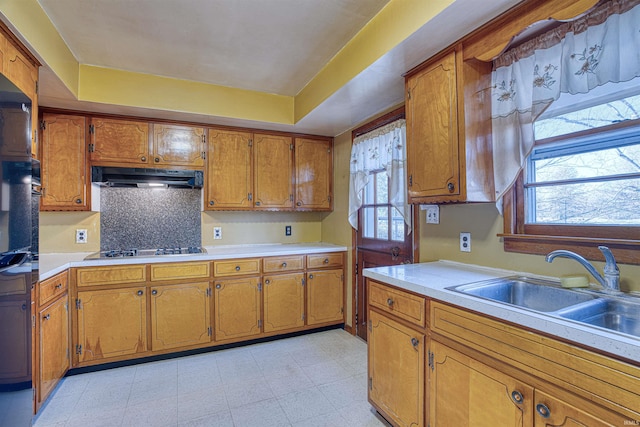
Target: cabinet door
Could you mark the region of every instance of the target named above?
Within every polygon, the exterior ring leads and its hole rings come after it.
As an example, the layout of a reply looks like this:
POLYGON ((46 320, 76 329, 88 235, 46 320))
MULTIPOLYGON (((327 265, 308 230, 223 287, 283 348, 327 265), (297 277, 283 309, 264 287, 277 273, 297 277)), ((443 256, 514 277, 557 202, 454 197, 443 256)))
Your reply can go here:
POLYGON ((89 210, 90 206, 88 194, 88 172, 86 156, 86 118, 81 116, 50 114, 44 113, 43 118, 41 172, 42 196, 40 200, 40 210, 89 210))
POLYGON ((149 125, 147 122, 92 118, 91 121, 91 136, 90 159, 94 164, 113 163, 126 165, 130 167, 138 165, 142 166, 149 163, 149 125))
POLYGON ((302 210, 330 211, 333 206, 332 184, 333 172, 332 141, 295 138, 295 198, 296 208, 302 210))
POLYGON ((29 363, 29 355, 31 351, 31 330, 30 307, 27 300, 22 299, 14 300, 4 300, 0 301, 0 341, 5 346, 10 346, 11 351, 7 351, 3 348, 0 352, 0 385, 5 384, 13 384, 25 381, 31 381, 31 367, 29 363), (5 325, 13 325, 9 328, 1 326, 5 325))
MULTIPOLYGON (((396 426, 424 426, 425 352, 425 334, 407 327, 390 318, 371 310, 369 314, 370 327, 368 337, 368 368, 369 388, 368 392, 369 400, 391 420, 396 426)), ((443 425, 457 425, 452 423, 443 425)))
POLYGON ((209 210, 226 209, 247 209, 252 207, 252 160, 251 133, 210 129, 207 160, 207 177, 205 187, 206 198, 204 207, 209 210))
POLYGON ((254 204, 256 208, 286 209, 293 207, 293 153, 292 138, 288 137, 263 134, 255 134, 253 147, 254 159, 254 204))
POLYGON ((204 167, 205 136, 203 128, 199 127, 183 126, 163 124, 153 124, 153 160, 152 164, 162 166, 172 166, 187 167, 199 169, 204 167))
POLYGON ((309 271, 307 277, 307 324, 311 325, 334 322, 344 322, 343 305, 344 294, 343 283, 343 269, 335 269, 333 270, 325 270, 309 271))
POLYGON ((406 109, 407 131, 407 150, 408 186, 409 202, 414 198, 436 196, 454 196, 460 194, 460 177, 456 74, 455 52, 451 52, 447 56, 418 73, 409 77, 406 82, 407 90, 406 109))
POLYGON ((304 289, 303 285, 304 275, 303 273, 287 274, 264 276, 264 332, 269 332, 304 327, 304 289))
POLYGON ((69 328, 68 295, 64 295, 50 306, 40 311, 39 314, 40 331, 39 338, 39 350, 40 354, 39 361, 39 385, 35 388, 39 391, 37 398, 39 403, 43 402, 54 388, 58 382, 65 374, 70 367, 69 352, 69 328))
POLYGON ((548 394, 537 390, 535 392, 535 403, 536 401, 534 427, 557 427, 562 426, 603 427, 631 425, 638 425, 637 421, 628 419, 629 417, 613 413, 582 399, 577 400, 578 403, 570 404, 548 394))
POLYGON ((155 351, 160 350, 208 343, 211 339, 210 316, 210 287, 208 282, 201 283, 155 286, 151 288, 151 332, 152 340, 151 349, 155 351))
POLYGON ((533 415, 533 388, 516 380, 509 376, 433 340, 430 347, 433 354, 433 370, 430 374, 430 423, 432 427, 456 425, 481 426, 489 427, 500 426, 530 426, 533 415))
POLYGON ((224 280, 215 282, 214 323, 216 341, 259 335, 261 331, 260 294, 259 278, 255 277, 224 280))
POLYGON ((139 353, 147 352, 147 305, 144 287, 127 288, 78 292, 77 315, 77 335, 75 351, 80 363, 92 361, 106 361, 111 358, 117 358, 124 359, 128 356, 139 357, 139 353))

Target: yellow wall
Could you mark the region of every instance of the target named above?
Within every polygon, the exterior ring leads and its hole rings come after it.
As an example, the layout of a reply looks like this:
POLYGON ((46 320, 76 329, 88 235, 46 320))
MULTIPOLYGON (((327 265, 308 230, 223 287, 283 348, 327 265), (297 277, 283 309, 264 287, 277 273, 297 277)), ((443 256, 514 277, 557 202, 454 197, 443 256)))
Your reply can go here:
POLYGON ((40 212, 39 227, 39 252, 41 253, 96 252, 100 250, 100 214, 97 212, 40 212), (75 229, 87 229, 87 244, 79 244, 75 243, 75 229))
POLYGON ((298 213, 278 212, 202 212, 202 246, 250 244, 283 243, 298 243, 319 242, 322 238, 322 214, 309 212, 298 213), (213 226, 221 226, 223 239, 213 240, 213 226), (292 236, 285 236, 285 225, 292 225, 292 236))

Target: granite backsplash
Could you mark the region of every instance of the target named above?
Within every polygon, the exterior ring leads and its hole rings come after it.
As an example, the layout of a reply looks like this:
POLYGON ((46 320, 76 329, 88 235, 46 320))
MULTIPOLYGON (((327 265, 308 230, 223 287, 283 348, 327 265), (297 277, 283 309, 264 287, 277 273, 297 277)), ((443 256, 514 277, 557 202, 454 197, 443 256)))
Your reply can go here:
POLYGON ((143 249, 174 247, 201 246, 201 190, 176 188, 158 189, 103 187, 100 196, 100 235, 100 247, 101 251, 132 248, 143 249))

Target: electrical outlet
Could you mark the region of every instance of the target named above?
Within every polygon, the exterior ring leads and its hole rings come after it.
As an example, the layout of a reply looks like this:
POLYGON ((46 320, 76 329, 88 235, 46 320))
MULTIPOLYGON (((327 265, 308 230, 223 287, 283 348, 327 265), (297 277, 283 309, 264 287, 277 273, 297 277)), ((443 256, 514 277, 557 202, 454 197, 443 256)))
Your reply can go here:
POLYGON ((439 206, 437 205, 427 205, 425 211, 426 209, 426 223, 433 224, 439 224, 439 206))
POLYGON ((460 251, 465 252, 471 252, 471 233, 467 232, 461 232, 460 235, 460 251))
POLYGON ((214 227, 213 230, 214 239, 217 240, 222 239, 222 227, 214 227))
POLYGON ((292 232, 292 230, 291 225, 287 225, 286 227, 285 225, 285 236, 291 236, 292 232))
POLYGON ((87 230, 85 229, 76 229, 76 243, 79 244, 86 244, 88 239, 87 238, 87 230))

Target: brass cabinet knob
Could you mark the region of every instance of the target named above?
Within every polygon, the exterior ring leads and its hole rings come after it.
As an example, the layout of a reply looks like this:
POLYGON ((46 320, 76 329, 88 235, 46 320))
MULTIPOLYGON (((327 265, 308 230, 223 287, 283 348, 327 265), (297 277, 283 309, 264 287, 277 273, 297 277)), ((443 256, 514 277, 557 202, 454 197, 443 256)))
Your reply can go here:
POLYGON ((270 280, 268 279, 266 279, 265 282, 266 285, 269 285, 270 284, 270 280))
POLYGON ((524 400, 523 394, 516 390, 515 390, 511 393, 511 397, 513 401, 517 404, 521 404, 524 400))
POLYGON ((139 159, 143 162, 147 162, 145 161, 147 160, 145 156, 143 156, 139 159))
POLYGON ((536 410, 539 415, 544 418, 548 418, 552 415, 550 409, 544 404, 540 403, 536 405, 536 410))
POLYGON ((82 199, 79 198, 75 200, 76 205, 77 204, 81 204, 82 203, 82 199))
POLYGON ((157 164, 158 163, 160 162, 160 159, 157 157, 155 157, 154 160, 157 164))

